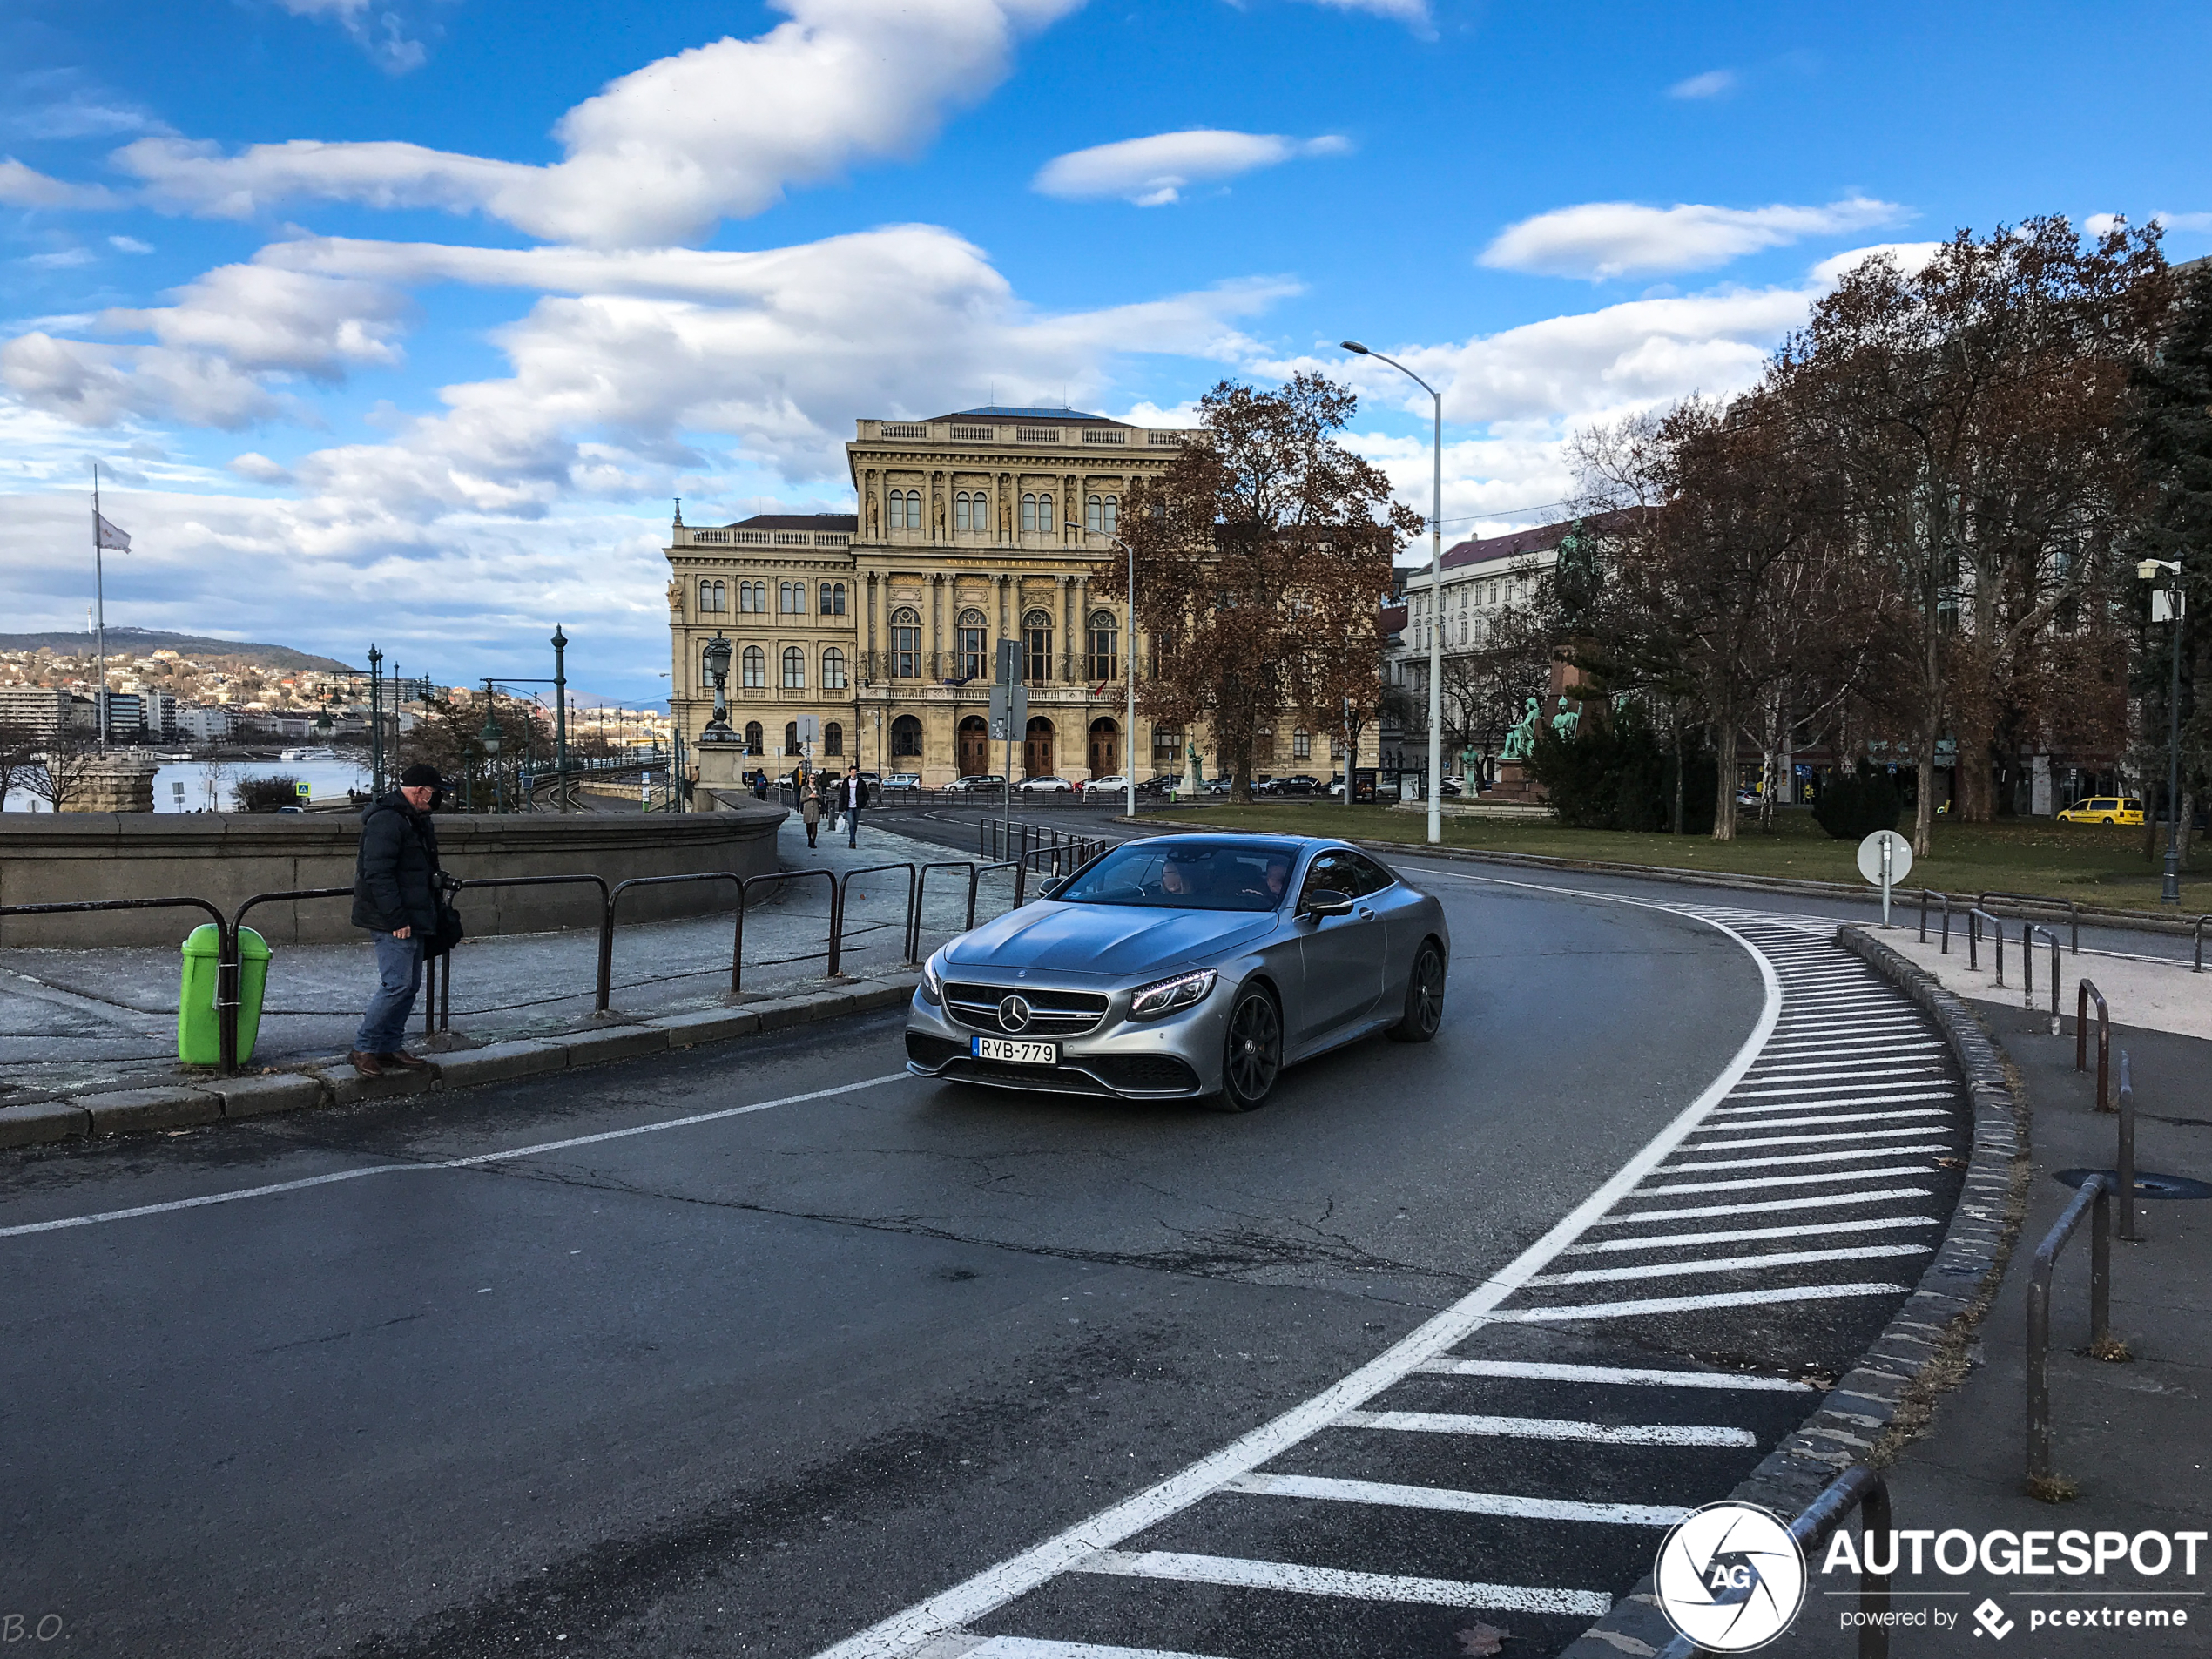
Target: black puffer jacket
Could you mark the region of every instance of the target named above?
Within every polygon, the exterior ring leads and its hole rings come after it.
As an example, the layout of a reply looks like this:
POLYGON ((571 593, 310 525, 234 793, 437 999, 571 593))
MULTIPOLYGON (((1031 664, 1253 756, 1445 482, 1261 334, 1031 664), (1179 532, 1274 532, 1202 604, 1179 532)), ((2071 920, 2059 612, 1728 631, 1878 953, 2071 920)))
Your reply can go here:
POLYGON ((358 852, 352 917, 354 926, 388 934, 406 926, 425 938, 436 933, 438 922, 435 878, 440 868, 435 826, 430 816, 415 808, 399 790, 375 799, 365 811, 358 852))

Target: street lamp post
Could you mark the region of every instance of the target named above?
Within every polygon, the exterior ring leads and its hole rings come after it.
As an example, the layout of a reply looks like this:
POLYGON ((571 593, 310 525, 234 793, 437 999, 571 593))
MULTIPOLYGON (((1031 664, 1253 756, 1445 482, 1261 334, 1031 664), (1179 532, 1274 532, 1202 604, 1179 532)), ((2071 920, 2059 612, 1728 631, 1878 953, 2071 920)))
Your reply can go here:
MULTIPOLYGON (((1134 819, 1136 814, 1136 790, 1134 776, 1136 711, 1134 685, 1136 658, 1136 637, 1134 623, 1134 548, 1126 540, 1108 533, 1108 540, 1125 550, 1128 561, 1125 596, 1124 660, 1126 694, 1123 771, 1126 791, 1126 815, 1134 819)), ((1067 529, 1086 534, 1093 533, 1074 522, 1067 520, 1067 529)))
MULTIPOLYGON (((1343 348, 1356 354, 1372 356, 1398 369, 1430 393, 1433 405, 1432 546, 1429 631, 1428 708, 1427 842, 1437 845, 1441 840, 1440 785, 1442 759, 1440 729, 1440 631, 1438 621, 1440 597, 1441 426, 1442 395, 1402 364, 1354 341, 1341 341, 1343 348)), ((1345 786, 1347 800, 1352 792, 1353 757, 1348 751, 1345 768, 1345 786)))
POLYGON ((2168 573, 2167 605, 2171 643, 2171 672, 2169 696, 2168 786, 2167 799, 2169 828, 2161 897, 2161 905, 2180 905, 2179 879, 2181 817, 2179 724, 2180 678, 2184 598, 2181 583, 2182 564, 2177 561, 2147 559, 2137 563, 2138 578, 2155 583, 2161 570, 2168 573))
POLYGON ((503 812, 503 789, 497 766, 497 759, 502 745, 502 733, 495 718, 496 704, 492 680, 487 676, 485 682, 485 720, 477 736, 489 766, 495 793, 494 812, 503 812))
POLYGON ((382 684, 381 671, 382 652, 372 644, 368 655, 371 668, 370 703, 372 730, 372 796, 381 798, 386 790, 382 684))
POLYGON ((568 642, 562 628, 557 624, 550 641, 555 655, 556 743, 555 762, 556 811, 568 811, 565 779, 567 726, 564 666, 564 652, 568 642))

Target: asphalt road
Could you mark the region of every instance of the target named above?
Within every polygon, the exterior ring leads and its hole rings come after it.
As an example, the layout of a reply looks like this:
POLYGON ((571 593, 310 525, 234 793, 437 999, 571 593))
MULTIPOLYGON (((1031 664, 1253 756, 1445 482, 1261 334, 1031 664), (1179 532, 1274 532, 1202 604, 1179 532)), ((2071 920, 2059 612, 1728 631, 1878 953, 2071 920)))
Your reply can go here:
MULTIPOLYGON (((1337 1383, 1497 1276, 1579 1206, 1595 1228, 1743 1204, 1656 1197, 1748 1153, 1616 1177, 1781 1014, 1773 1041, 1807 1044, 1862 1021, 1898 1040, 1919 1035, 1854 988, 1842 1014, 1797 1008, 1744 944, 1695 917, 1464 877, 1439 878, 1456 941, 1445 1033, 1424 1048, 1371 1042, 1288 1074, 1266 1109, 1246 1117, 968 1091, 905 1076, 896 1016, 437 1100, 233 1125, 21 1159, 0 1175, 0 1429, 10 1449, 0 1612, 61 1621, 49 1651, 177 1656, 812 1655, 1150 1487, 1337 1383)), ((1208 1490, 1159 1511, 1128 1548, 989 1607, 978 1655, 1047 1654, 1049 1637, 1251 1659, 1305 1654, 1453 1651, 1473 1621, 1514 1628, 1527 1654, 1560 1646, 1649 1561, 1649 1518, 1522 1519, 1332 1501, 1352 1460, 1362 1481, 1499 1490, 1597 1510, 1716 1498, 1811 1407, 1802 1382, 1846 1364, 1899 1298, 1834 1284, 1917 1278, 1919 1259, 1791 1268, 1792 1287, 1673 1310, 1622 1297, 1750 1282, 1667 1264, 1714 1253, 1670 1220, 1632 1256, 1560 1258, 1600 1285, 1534 1278, 1461 1355, 1481 1374, 1403 1376, 1379 1406, 1456 1420, 1437 1433, 1322 1418, 1268 1470, 1333 1487, 1208 1490), (1318 1559, 1372 1575, 1544 1588, 1521 1612, 1476 1612, 1325 1585, 1234 1584, 1205 1562, 1318 1559), (1467 1431, 1471 1414, 1699 1431, 1576 1440, 1556 1430, 1467 1431), (1622 1366, 1756 1374, 1760 1390, 1618 1384, 1622 1366)), ((1802 936, 1745 935, 1823 996, 1846 973, 1802 936)), ((1919 1206, 1949 1214, 1934 1150, 1891 1143, 1836 1156, 1913 1164, 1919 1206)), ((1858 1205, 1848 1177, 1797 1176, 1791 1194, 1858 1205)))

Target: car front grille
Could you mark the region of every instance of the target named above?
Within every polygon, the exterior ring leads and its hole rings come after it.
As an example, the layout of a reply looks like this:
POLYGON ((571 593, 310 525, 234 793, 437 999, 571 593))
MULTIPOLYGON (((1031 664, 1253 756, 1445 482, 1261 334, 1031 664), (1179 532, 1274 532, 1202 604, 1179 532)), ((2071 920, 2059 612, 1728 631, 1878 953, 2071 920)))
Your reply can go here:
POLYGON ((910 1031, 906 1034, 906 1043, 908 1058, 915 1063, 927 1067, 935 1067, 968 1052, 968 1044, 959 1040, 935 1036, 926 1033, 910 1031))
POLYGON ((948 1064, 941 1074, 945 1079, 1009 1086, 1042 1092, 1103 1096, 1110 1091, 1085 1073, 1066 1068, 1049 1068, 959 1057, 948 1064))
POLYGON ((945 986, 945 1007, 951 1020, 978 1031, 1036 1038, 1080 1035, 1095 1029, 1105 1018, 1109 1000, 1103 994, 1016 986, 1000 986, 951 981, 945 986), (1000 1010, 1006 998, 1021 996, 1031 1009, 1028 1022, 1015 1026, 1003 1022, 1000 1010))
POLYGON ((1109 1086, 1122 1091, 1136 1092, 1194 1093, 1198 1083, 1195 1072, 1184 1061, 1168 1055, 1087 1056, 1082 1063, 1109 1086))

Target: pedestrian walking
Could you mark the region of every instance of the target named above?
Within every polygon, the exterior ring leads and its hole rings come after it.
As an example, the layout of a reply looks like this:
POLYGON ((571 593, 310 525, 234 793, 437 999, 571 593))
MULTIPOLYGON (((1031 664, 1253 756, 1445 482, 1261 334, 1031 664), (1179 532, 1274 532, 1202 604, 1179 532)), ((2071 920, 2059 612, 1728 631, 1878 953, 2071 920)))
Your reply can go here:
POLYGON ((856 848, 859 819, 861 810, 869 804, 871 794, 867 781, 860 774, 856 765, 850 765, 840 792, 840 806, 845 816, 848 836, 848 847, 856 848))
POLYGON ((809 789, 802 792, 800 811, 806 831, 808 847, 816 847, 818 827, 822 815, 823 803, 819 791, 809 789))
POLYGON ((359 1027, 349 1058, 358 1073, 372 1077, 384 1075, 388 1066, 423 1070, 429 1063, 403 1049, 404 1031, 421 982, 426 945, 437 935, 440 921, 436 887, 441 867, 431 811, 443 782, 435 766, 418 763, 402 772, 398 787, 372 801, 363 814, 351 921, 373 934, 380 982, 359 1027))

